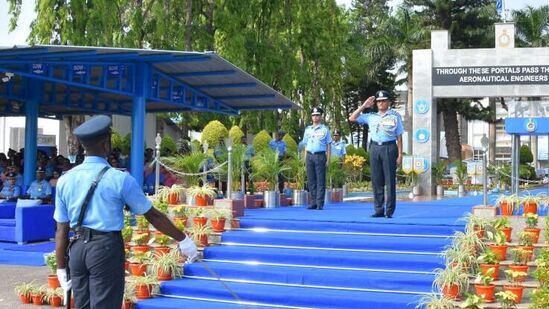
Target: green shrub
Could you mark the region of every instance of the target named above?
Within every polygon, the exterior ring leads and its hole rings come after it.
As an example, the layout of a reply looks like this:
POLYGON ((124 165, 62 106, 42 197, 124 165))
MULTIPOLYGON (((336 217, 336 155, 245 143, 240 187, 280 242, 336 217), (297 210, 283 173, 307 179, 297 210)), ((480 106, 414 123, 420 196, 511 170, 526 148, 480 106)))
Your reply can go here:
POLYGON ((171 136, 167 135, 162 138, 160 145, 160 152, 161 156, 171 156, 177 153, 177 147, 176 143, 171 136))
POLYGON ((520 164, 525 164, 532 163, 533 161, 533 155, 530 149, 527 145, 522 145, 520 149, 520 164))
POLYGON ((226 138, 229 134, 227 129, 221 122, 217 120, 213 120, 208 123, 204 128, 202 132, 202 143, 207 142, 210 148, 212 148, 218 145, 220 140, 226 138))
POLYGON ((256 154, 263 151, 268 148, 269 143, 272 139, 268 132, 264 130, 262 130, 254 137, 253 142, 253 146, 256 154))
POLYGON ((243 131, 237 126, 235 125, 230 129, 228 133, 230 138, 232 138, 234 144, 240 144, 241 142, 241 138, 245 135, 243 131))
POLYGON ((122 150, 123 146, 123 139, 121 135, 115 130, 113 130, 111 134, 111 145, 112 149, 117 148, 121 150, 122 150))
POLYGON ((131 146, 131 134, 129 133, 123 138, 121 150, 122 155, 128 155, 130 154, 131 146))
POLYGON ((293 155, 297 154, 298 150, 298 146, 295 140, 288 134, 286 134, 283 138, 282 140, 286 143, 286 154, 293 155))

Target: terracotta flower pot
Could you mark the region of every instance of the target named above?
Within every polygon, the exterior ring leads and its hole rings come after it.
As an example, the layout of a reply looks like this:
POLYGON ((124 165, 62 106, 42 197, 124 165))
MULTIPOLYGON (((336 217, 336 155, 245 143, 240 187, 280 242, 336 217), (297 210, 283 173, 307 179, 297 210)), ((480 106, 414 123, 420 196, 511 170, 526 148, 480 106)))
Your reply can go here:
POLYGON ((154 248, 154 254, 155 256, 159 256, 164 255, 169 253, 171 248, 167 246, 157 246, 155 247, 154 248))
POLYGON ((217 220, 211 219, 210 221, 212 228, 213 231, 216 232, 224 232, 225 230, 225 225, 226 219, 224 218, 220 218, 217 220))
POLYGON ((483 275, 487 273, 487 272, 490 268, 494 268, 494 272, 492 273, 492 277, 495 281, 496 280, 499 278, 499 274, 500 264, 480 264, 481 272, 483 275))
POLYGON ((194 217, 193 220, 193 226, 205 226, 208 220, 208 218, 204 217, 194 217))
POLYGON ((513 214, 513 205, 509 203, 505 202, 501 202, 499 205, 502 217, 503 216, 512 216, 513 214))
POLYGON ((122 305, 121 309, 131 309, 131 305, 132 305, 131 301, 127 300, 125 300, 122 304, 122 305))
POLYGON ((21 303, 25 304, 29 304, 32 303, 32 297, 30 295, 26 295, 22 294, 23 295, 19 295, 21 303))
POLYGON ((496 286, 492 285, 486 285, 488 286, 482 285, 477 285, 479 284, 475 285, 475 290, 477 295, 482 297, 485 301, 486 302, 492 302, 495 300, 494 295, 496 286))
POLYGON ((135 253, 147 253, 150 249, 151 248, 147 245, 135 245, 137 246, 133 246, 132 249, 135 253))
POLYGON ((522 231, 535 234, 536 236, 533 241, 533 243, 538 243, 539 241, 540 232, 540 228, 524 228, 524 230, 522 231))
POLYGON ((170 193, 168 196, 168 204, 173 205, 178 204, 179 196, 178 194, 174 193, 170 193))
POLYGON ((146 299, 151 297, 150 290, 149 286, 145 284, 138 284, 140 285, 136 285, 136 298, 139 299, 146 299))
POLYGON ((172 276, 169 272, 167 273, 166 273, 160 269, 158 269, 157 272, 157 279, 160 281, 167 281, 172 280, 172 276))
POLYGON ((48 275, 47 282, 48 280, 48 286, 53 289, 61 287, 60 286, 60 285, 57 275, 48 275))
POLYGON ((129 268, 130 266, 130 273, 135 276, 145 276, 146 271, 147 269, 147 265, 145 264, 134 263, 130 263, 129 268))
MULTIPOLYGON (((511 264, 510 266, 509 264, 509 269, 515 272, 523 272, 527 274, 528 274, 528 265, 515 265, 511 264)), ((526 280, 527 276, 524 277, 518 278, 515 280, 518 282, 523 282, 526 280)))
POLYGON ((42 294, 38 294, 36 295, 32 295, 32 303, 35 305, 42 305, 43 303, 43 296, 42 294))
POLYGON ((523 250, 531 252, 528 255, 528 260, 531 261, 532 259, 535 248, 534 246, 521 246, 519 247, 523 249, 523 250))
POLYGON ((198 246, 201 247, 207 247, 209 245, 208 240, 208 235, 200 235, 195 237, 199 238, 198 239, 198 246))
POLYGON ((480 228, 482 227, 474 226, 474 230, 478 238, 481 239, 483 238, 485 233, 484 229, 480 228))
POLYGON ((501 231, 505 234, 506 238, 507 243, 508 242, 511 242, 512 236, 512 227, 504 227, 506 228, 501 228, 500 231, 501 231))
POLYGON ((516 303, 518 304, 522 302, 524 286, 512 286, 504 285, 503 288, 504 291, 508 291, 516 295, 516 303))
POLYGON ((459 286, 455 285, 449 285, 451 286, 447 286, 443 287, 442 292, 442 294, 448 298, 453 299, 458 299, 459 293, 459 286))
POLYGON ((59 296, 52 296, 49 300, 49 302, 50 306, 55 307, 60 307, 62 304, 62 298, 59 296))
POLYGON ((531 213, 532 214, 537 214, 537 207, 538 207, 537 203, 533 202, 528 202, 530 203, 524 203, 523 206, 524 211, 524 215, 531 213))
POLYGON ((196 206, 208 206, 208 196, 204 195, 197 195, 196 194, 195 199, 196 206))
POLYGON ((507 251, 507 245, 489 245, 490 249, 495 253, 498 258, 499 261, 502 261, 506 259, 507 251))
POLYGON ((184 216, 177 216, 173 218, 174 223, 180 223, 181 225, 186 227, 187 226, 187 222, 188 218, 184 216))
POLYGON ((129 263, 130 265, 129 261, 125 261, 124 266, 125 271, 128 271, 129 269, 129 263))

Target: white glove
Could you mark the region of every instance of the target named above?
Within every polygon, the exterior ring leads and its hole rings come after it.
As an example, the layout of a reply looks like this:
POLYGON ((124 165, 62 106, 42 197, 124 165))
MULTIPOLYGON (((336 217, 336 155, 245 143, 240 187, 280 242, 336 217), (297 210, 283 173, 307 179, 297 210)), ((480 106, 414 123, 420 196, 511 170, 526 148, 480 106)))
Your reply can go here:
POLYGON ((65 293, 69 291, 72 287, 72 283, 71 280, 67 280, 67 272, 65 268, 63 269, 57 269, 56 273, 60 284, 65 293))
POLYGON ((187 263, 191 263, 196 259, 197 255, 197 248, 195 244, 190 238, 190 237, 186 235, 185 239, 179 242, 179 249, 182 255, 186 256, 187 258, 187 263))

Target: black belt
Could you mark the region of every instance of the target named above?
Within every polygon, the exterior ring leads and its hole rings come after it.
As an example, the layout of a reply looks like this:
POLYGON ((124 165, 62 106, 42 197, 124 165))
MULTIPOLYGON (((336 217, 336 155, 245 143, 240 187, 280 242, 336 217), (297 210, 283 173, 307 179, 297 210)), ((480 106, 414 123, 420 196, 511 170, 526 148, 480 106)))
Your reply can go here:
POLYGON ((327 151, 323 151, 313 152, 307 151, 308 154, 314 155, 321 154, 325 154, 326 152, 327 151))
POLYGON ((373 141, 372 139, 371 144, 372 144, 380 146, 383 145, 387 145, 396 144, 396 140, 381 142, 373 141))
POLYGON ((79 233, 81 235, 85 235, 87 232, 91 236, 105 235, 109 235, 116 236, 121 234, 121 232, 119 231, 100 231, 84 227, 81 227, 79 233))

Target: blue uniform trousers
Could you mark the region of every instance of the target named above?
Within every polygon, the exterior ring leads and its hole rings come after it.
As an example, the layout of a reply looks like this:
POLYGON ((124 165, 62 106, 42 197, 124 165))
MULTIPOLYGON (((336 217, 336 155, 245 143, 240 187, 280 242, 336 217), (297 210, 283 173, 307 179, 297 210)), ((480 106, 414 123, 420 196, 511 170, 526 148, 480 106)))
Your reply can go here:
POLYGON ((389 144, 379 145, 375 143, 371 143, 369 151, 370 153, 370 166, 374 197, 374 206, 375 214, 384 214, 392 217, 396 207, 396 170, 397 166, 396 162, 398 155, 398 148, 395 142, 389 144), (387 187, 387 203, 384 211, 385 197, 385 187, 387 187))
POLYGON ((103 235, 95 235, 88 230, 71 246, 69 265, 76 308, 81 309, 120 309, 122 302, 124 290, 124 281, 125 277, 124 268, 125 253, 123 240, 119 232, 105 234, 103 235))
POLYGON ((310 206, 315 208, 322 209, 324 205, 325 194, 326 184, 326 160, 327 160, 325 152, 315 153, 307 152, 306 169, 307 170, 308 188, 311 196, 311 200, 309 202, 310 206))

